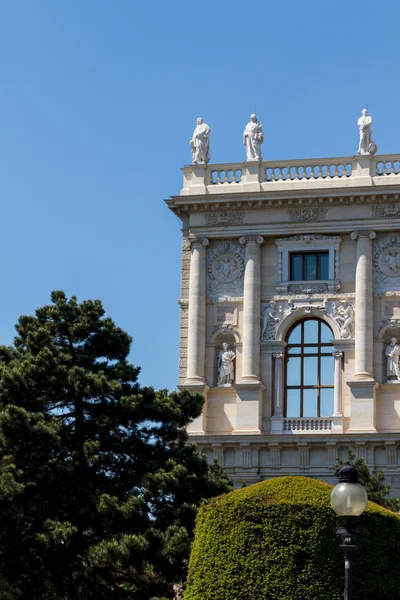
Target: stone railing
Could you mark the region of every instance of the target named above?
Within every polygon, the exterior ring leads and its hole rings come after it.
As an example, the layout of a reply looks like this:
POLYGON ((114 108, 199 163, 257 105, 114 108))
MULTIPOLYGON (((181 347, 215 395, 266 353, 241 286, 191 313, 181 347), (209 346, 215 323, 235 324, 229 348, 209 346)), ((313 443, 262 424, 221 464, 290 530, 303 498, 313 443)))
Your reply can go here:
POLYGON ((285 418, 283 421, 283 431, 291 433, 292 432, 330 432, 332 428, 332 423, 331 419, 327 418, 292 418, 294 419, 285 418))
POLYGON ((309 159, 282 161, 254 162, 200 165, 191 165, 183 168, 184 180, 181 195, 205 195, 241 193, 262 191, 267 192, 301 190, 308 191, 327 188, 331 189, 363 187, 373 185, 380 186, 400 185, 400 155, 378 155, 376 156, 360 156, 320 159, 309 159))

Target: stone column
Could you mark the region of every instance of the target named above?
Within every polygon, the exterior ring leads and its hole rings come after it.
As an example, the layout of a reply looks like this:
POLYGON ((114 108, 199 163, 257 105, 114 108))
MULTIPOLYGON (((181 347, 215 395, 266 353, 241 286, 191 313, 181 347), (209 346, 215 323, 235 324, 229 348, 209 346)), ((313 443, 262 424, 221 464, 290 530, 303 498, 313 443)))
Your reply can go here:
POLYGON ((188 348, 187 377, 184 385, 204 385, 205 381, 204 377, 205 355, 206 299, 206 247, 209 243, 207 238, 189 240, 191 244, 191 258, 189 292, 188 337, 188 348))
POLYGON ((260 251, 260 247, 264 240, 263 236, 245 236, 240 238, 240 243, 245 245, 245 263, 244 286, 242 362, 242 370, 241 383, 249 383, 260 384, 259 370, 260 360, 260 308, 261 286, 260 251))
POLYGON ((275 379, 274 402, 274 412, 273 417, 282 418, 283 414, 284 388, 284 353, 283 352, 279 353, 274 353, 273 357, 275 360, 275 379))
POLYGON ((375 231, 356 231, 351 233, 351 239, 357 240, 357 258, 355 292, 356 297, 355 304, 355 368, 354 379, 373 379, 373 275, 372 252, 372 241, 376 236, 375 231))
POLYGON ((333 417, 342 417, 341 394, 341 382, 342 362, 343 352, 339 351, 333 351, 334 361, 334 408, 333 417))

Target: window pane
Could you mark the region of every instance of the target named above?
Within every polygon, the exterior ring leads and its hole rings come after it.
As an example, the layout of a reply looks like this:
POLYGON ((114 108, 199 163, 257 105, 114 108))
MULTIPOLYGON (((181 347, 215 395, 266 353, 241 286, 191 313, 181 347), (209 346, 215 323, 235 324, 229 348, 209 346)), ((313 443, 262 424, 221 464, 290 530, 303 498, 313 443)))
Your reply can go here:
POLYGON ((291 254, 291 280, 296 281, 303 280, 302 268, 303 262, 303 255, 299 254, 291 254))
POLYGON ((287 363, 287 385, 290 386, 300 385, 300 372, 301 358, 293 358, 289 357, 287 363))
POLYGON ((329 254, 327 253, 322 253, 318 255, 319 261, 319 279, 329 279, 329 254))
POLYGON ((318 385, 318 357, 307 357, 303 359, 304 361, 304 369, 303 371, 304 385, 318 385))
POLYGON ((333 385, 334 381, 334 356, 321 356, 321 378, 320 385, 333 385))
POLYGON ((317 389, 305 389, 303 392, 303 417, 318 417, 317 389))
POLYGON ((317 258, 316 254, 305 254, 305 260, 306 268, 305 266, 306 275, 305 279, 308 280, 316 280, 317 278, 317 258))
POLYGON ((304 322, 304 343, 311 344, 317 344, 318 342, 318 321, 316 320, 308 320, 304 322))
POLYGON ((300 324, 293 329, 289 337, 288 342, 290 344, 300 344, 301 342, 301 324, 300 324))
POLYGON ((289 347, 288 353, 291 354, 300 354, 301 352, 301 346, 292 346, 294 347, 289 347))
POLYGON ((300 389, 287 389, 287 404, 286 417, 300 417, 300 389))
MULTIPOLYGON (((331 342, 333 338, 334 337, 332 332, 328 326, 321 322, 321 343, 331 343, 331 342)), ((325 350, 326 349, 322 350, 325 351, 325 350)))
POLYGON ((305 354, 317 354, 318 352, 318 346, 314 346, 306 347, 306 345, 303 349, 305 354))
POLYGON ((320 389, 320 417, 327 417, 332 415, 334 406, 333 403, 333 392, 334 392, 333 388, 327 389, 320 389))

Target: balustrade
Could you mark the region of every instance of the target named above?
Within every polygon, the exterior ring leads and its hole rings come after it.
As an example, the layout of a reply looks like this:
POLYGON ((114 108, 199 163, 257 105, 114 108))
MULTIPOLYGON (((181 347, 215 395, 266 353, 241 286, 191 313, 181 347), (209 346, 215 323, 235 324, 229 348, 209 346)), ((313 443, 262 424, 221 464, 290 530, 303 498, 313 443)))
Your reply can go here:
POLYGON ((283 419, 283 430, 288 432, 295 431, 330 431, 332 428, 332 423, 331 419, 325 418, 299 418, 295 419, 283 419))
POLYGON ((226 167, 228 168, 223 168, 211 169, 210 178, 211 185, 215 185, 236 183, 240 183, 242 176, 242 169, 240 168, 230 167, 232 168, 226 167))
POLYGON ((369 177, 371 184, 373 179, 380 186, 385 179, 385 185, 397 185, 396 175, 400 175, 400 155, 374 155, 376 156, 346 157, 323 159, 311 159, 284 161, 267 161, 260 163, 238 163, 198 165, 192 165, 184 168, 184 186, 180 195, 194 195, 207 193, 214 194, 223 193, 238 193, 263 191, 267 192, 274 189, 285 188, 298 190, 312 188, 345 188, 353 185, 353 180, 360 178, 360 185, 366 185, 369 177))
POLYGON ((292 166, 290 165, 272 165, 265 168, 265 182, 305 180, 343 178, 347 178, 352 176, 352 163, 313 164, 304 164, 298 163, 292 166))
POLYGON ((380 176, 391 175, 400 175, 400 158, 395 158, 390 160, 376 160, 376 175, 380 176))

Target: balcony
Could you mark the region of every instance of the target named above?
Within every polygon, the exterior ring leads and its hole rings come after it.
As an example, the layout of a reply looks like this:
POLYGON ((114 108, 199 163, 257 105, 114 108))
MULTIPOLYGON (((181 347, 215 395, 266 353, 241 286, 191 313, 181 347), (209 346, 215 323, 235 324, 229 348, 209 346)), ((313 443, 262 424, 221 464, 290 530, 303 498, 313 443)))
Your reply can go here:
POLYGON ((203 196, 265 192, 269 193, 302 192, 307 193, 319 190, 324 193, 347 188, 362 188, 366 186, 384 187, 400 185, 400 155, 359 156, 321 159, 309 159, 282 161, 275 161, 198 165, 191 165, 183 168, 184 180, 180 196, 203 196))

